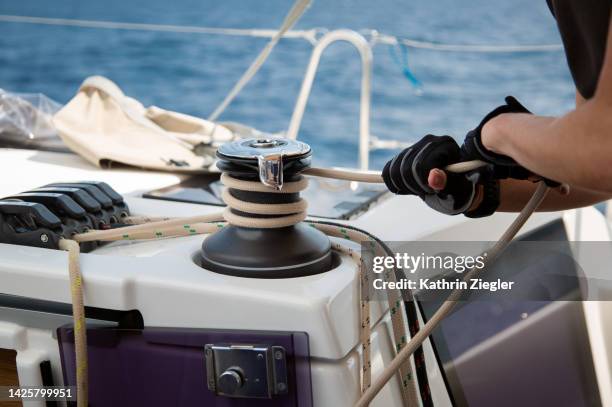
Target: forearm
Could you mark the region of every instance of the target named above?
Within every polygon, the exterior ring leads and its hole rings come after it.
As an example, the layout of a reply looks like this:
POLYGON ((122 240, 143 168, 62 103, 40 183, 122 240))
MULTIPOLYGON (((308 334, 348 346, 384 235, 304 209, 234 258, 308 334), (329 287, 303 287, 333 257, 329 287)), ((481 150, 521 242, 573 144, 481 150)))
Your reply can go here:
POLYGON ((526 114, 504 114, 494 118, 485 125, 482 135, 484 146, 498 153, 508 155, 533 172, 554 180, 567 183, 573 187, 612 193, 612 106, 592 100, 583 104, 575 110, 559 118, 545 117, 526 114))
MULTIPOLYGON (((568 194, 561 194, 557 189, 551 190, 538 209, 543 212, 564 210, 569 209, 589 206, 612 198, 612 194, 582 189, 578 187, 573 187, 568 194)), ((524 181, 508 179, 501 181, 500 188, 500 206, 497 211, 506 212, 517 212, 521 210, 532 195, 536 187, 536 183, 529 181, 524 181)))

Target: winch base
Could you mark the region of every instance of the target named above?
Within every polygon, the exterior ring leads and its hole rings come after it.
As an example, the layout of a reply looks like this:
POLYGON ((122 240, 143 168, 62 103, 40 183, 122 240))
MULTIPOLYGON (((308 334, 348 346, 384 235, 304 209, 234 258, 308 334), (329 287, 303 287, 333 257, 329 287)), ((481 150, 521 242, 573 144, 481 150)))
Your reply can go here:
POLYGON ((280 228, 262 229, 246 228, 235 226, 228 226, 206 238, 203 243, 201 254, 201 266, 206 269, 223 274, 241 277, 260 278, 289 278, 313 275, 329 271, 333 266, 333 259, 329 238, 321 232, 303 223, 299 223, 292 226, 280 228))

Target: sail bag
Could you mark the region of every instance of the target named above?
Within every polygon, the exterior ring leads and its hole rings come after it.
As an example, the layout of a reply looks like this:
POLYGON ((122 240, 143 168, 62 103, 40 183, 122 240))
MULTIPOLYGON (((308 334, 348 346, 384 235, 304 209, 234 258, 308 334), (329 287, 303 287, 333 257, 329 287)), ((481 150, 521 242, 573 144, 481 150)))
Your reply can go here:
POLYGON ((238 137, 230 129, 222 125, 196 117, 163 109, 155 106, 145 107, 138 101, 125 95, 115 83, 105 77, 93 76, 85 80, 72 100, 53 116, 53 123, 66 146, 96 166, 108 168, 118 164, 138 167, 145 169, 179 172, 207 172, 214 171, 216 146, 238 137))

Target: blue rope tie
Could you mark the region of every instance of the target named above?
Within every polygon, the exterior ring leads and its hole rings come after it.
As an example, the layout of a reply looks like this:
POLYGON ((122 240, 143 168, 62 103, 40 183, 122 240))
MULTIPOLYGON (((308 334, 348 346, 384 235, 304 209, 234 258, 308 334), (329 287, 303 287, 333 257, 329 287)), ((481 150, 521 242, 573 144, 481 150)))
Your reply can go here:
POLYGON ((408 48, 405 44, 401 43, 397 43, 394 47, 389 48, 391 57, 396 63, 400 68, 404 77, 410 82, 417 95, 423 94, 423 85, 421 81, 414 75, 410 69, 408 62, 408 48))

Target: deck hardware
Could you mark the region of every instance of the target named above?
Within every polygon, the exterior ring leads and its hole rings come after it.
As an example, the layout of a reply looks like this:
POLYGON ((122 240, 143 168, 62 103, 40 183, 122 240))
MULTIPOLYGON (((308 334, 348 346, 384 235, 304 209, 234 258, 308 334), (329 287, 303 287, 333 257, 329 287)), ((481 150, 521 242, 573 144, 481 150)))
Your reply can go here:
POLYGON ((232 344, 206 344, 205 353, 208 389, 220 396, 246 398, 270 398, 288 393, 286 356, 285 349, 279 346, 232 344))

